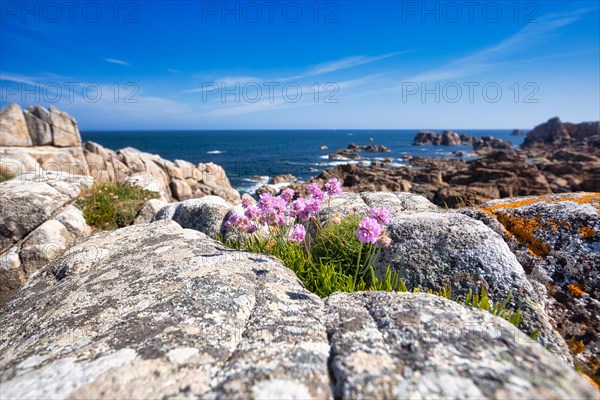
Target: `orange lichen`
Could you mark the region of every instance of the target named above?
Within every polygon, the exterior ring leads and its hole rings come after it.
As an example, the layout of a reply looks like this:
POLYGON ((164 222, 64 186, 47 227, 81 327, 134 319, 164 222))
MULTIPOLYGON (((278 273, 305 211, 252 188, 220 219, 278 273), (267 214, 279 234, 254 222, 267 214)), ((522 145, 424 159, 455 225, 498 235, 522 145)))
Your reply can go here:
POLYGON ((594 236, 596 232, 593 228, 589 227, 583 227, 579 229, 579 234, 586 239, 592 239, 594 236))
POLYGON ((489 206, 481 209, 483 211, 490 214, 496 213, 495 212, 500 209, 512 209, 540 202, 549 200, 541 197, 536 198, 528 198, 517 200, 513 202, 507 203, 501 203, 489 206))
POLYGON ((566 342, 570 349, 572 354, 575 355, 580 353, 584 351, 585 347, 584 343, 581 341, 579 341, 574 338, 567 340, 566 342))
POLYGON ((580 297, 585 294, 586 294, 582 289, 580 285, 575 283, 572 283, 568 285, 569 292, 574 296, 576 297, 580 297))
POLYGON ((504 212, 497 212, 496 217, 516 239, 528 245, 528 250, 532 255, 537 256, 547 255, 550 251, 550 247, 538 238, 534 236, 535 231, 539 228, 539 218, 528 219, 517 217, 504 212))
POLYGON ((493 205, 480 209, 489 214, 495 214, 497 210, 506 209, 513 209, 529 205, 540 202, 559 202, 572 201, 578 204, 593 204, 600 214, 600 193, 586 193, 588 194, 576 195, 564 195, 557 198, 553 198, 554 195, 550 195, 530 198, 526 198, 510 202, 506 202, 493 205))

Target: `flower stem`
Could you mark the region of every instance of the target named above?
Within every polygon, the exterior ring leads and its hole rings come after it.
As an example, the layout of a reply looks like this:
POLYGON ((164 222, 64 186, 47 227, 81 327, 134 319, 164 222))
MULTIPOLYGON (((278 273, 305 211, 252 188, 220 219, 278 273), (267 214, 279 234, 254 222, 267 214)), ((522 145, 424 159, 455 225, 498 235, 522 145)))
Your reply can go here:
POLYGON ((355 290, 357 280, 359 271, 361 258, 363 246, 364 245, 361 241, 361 243, 359 251, 359 255, 358 255, 356 268, 355 275, 352 288, 352 292, 356 291, 355 290))

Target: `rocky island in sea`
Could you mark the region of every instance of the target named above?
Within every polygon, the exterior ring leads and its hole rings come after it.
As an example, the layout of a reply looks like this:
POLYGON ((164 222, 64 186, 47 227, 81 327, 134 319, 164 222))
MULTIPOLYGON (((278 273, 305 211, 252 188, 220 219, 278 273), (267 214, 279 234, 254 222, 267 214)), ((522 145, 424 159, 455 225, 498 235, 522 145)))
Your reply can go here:
MULTIPOLYGON (((254 200, 232 188, 225 172, 219 165, 166 159, 129 148, 115 151, 81 139, 75 119, 55 108, 9 106, 0 112, 0 380, 2 398, 404 398, 598 398, 600 338, 600 243, 600 135, 598 122, 569 124, 554 118, 530 131, 519 150, 491 138, 478 141, 452 133, 419 132, 416 139, 431 146, 468 142, 481 156, 472 160, 411 157, 409 167, 394 167, 385 163, 339 165, 311 180, 321 187, 333 177, 343 183, 344 193, 329 200, 330 210, 321 219, 384 208, 390 211, 389 242, 373 260, 374 272, 383 278, 388 267, 412 290, 403 292, 377 291, 337 292, 322 298, 309 291, 279 258, 228 247, 222 241, 233 234, 228 221, 254 200), (104 231, 93 228, 78 205, 102 182, 145 188, 155 196, 142 206, 131 225, 104 231), (523 318, 518 327, 486 310, 465 305, 462 299, 483 287, 492 304, 518 309, 523 318), (444 289, 452 290, 451 299, 434 294, 444 289)), ((347 151, 367 150, 359 143, 347 151)), ((301 194, 306 183, 293 187, 301 194)))

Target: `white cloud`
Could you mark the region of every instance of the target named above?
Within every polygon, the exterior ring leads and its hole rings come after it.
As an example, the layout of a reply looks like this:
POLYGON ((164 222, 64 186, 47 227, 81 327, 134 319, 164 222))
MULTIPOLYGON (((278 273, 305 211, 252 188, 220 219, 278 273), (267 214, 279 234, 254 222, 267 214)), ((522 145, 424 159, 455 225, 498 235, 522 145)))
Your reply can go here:
POLYGON ((105 58, 104 60, 110 63, 121 65, 130 66, 130 65, 128 62, 117 59, 111 58, 105 58))

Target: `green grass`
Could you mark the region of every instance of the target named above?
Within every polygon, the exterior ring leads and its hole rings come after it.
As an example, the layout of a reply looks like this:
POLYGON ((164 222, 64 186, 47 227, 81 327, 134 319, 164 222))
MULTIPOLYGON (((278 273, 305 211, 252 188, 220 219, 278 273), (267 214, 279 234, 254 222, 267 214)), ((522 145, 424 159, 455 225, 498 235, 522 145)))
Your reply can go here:
POLYGON ((150 199, 159 197, 157 193, 142 189, 135 186, 110 183, 97 183, 87 192, 82 193, 76 202, 76 206, 81 209, 87 222, 95 231, 108 230, 112 230, 131 225, 142 206, 150 199))
POLYGON ((7 181, 12 178, 10 176, 6 176, 1 173, 0 174, 0 183, 6 181, 7 181))
MULTIPOLYGON (((371 262, 377 257, 378 247, 369 245, 361 245, 354 233, 361 218, 356 215, 348 215, 338 224, 329 224, 322 228, 318 228, 312 238, 307 235, 306 243, 300 244, 291 243, 285 239, 283 234, 277 233, 267 238, 252 234, 243 241, 233 240, 226 243, 230 247, 248 250, 252 252, 269 254, 281 259, 286 266, 292 270, 308 290, 323 298, 335 292, 373 291, 422 292, 419 288, 409 289, 399 275, 388 267, 383 277, 377 278, 371 262), (356 281, 357 266, 359 266, 356 281)), ((501 303, 491 304, 486 291, 482 288, 476 293, 470 292, 463 300, 453 295, 451 289, 443 289, 439 292, 427 291, 427 293, 434 294, 473 308, 485 310, 510 322, 518 327, 522 320, 521 311, 506 309, 512 297, 512 293, 501 303)))

